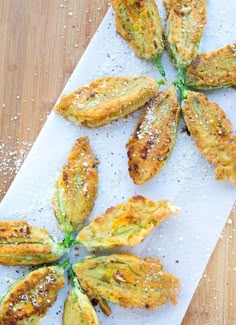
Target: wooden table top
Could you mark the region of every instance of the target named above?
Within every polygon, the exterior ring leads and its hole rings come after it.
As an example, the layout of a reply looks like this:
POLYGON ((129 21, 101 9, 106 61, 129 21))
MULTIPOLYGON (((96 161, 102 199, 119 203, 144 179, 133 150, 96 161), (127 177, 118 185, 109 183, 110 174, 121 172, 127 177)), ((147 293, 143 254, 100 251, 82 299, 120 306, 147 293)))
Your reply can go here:
MULTIPOLYGON (((1 37, 0 48, 0 153, 0 200, 2 199, 46 120, 54 104, 84 51, 105 14, 109 5, 109 0, 0 0, 0 33, 1 37)), ((184 319, 183 324, 220 324, 231 325, 236 324, 236 235, 236 214, 232 213, 222 235, 206 269, 184 319)))

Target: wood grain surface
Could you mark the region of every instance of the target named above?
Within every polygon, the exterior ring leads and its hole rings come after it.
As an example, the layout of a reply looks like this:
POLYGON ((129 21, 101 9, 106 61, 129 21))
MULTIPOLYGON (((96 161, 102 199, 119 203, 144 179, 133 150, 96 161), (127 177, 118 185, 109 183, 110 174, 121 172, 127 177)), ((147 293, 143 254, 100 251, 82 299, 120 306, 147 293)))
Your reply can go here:
MULTIPOLYGON (((0 0, 0 104, 0 199, 2 199, 41 129, 56 100, 105 14, 109 5, 109 0, 0 0)), ((236 324, 236 235, 236 214, 232 213, 202 278, 182 324, 220 324, 231 325, 236 324)))

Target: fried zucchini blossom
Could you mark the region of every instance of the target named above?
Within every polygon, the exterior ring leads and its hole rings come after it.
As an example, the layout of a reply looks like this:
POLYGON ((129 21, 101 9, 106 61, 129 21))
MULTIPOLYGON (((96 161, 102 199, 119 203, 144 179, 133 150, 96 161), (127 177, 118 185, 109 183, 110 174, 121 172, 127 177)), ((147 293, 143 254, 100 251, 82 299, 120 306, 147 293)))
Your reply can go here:
POLYGON ((114 254, 109 256, 93 257, 89 257, 72 265, 73 270, 78 278, 82 289, 87 293, 89 297, 98 300, 102 310, 108 315, 112 312, 107 304, 107 301, 114 303, 126 308, 140 308, 148 310, 152 310, 166 304, 169 299, 173 305, 177 304, 176 296, 179 291, 180 286, 180 282, 174 275, 166 273, 163 268, 159 259, 153 258, 142 259, 138 256, 126 254, 114 254))
POLYGON ((0 221, 0 263, 8 265, 36 265, 54 262, 60 259, 65 254, 69 252, 69 249, 65 247, 63 243, 59 241, 56 237, 50 235, 46 229, 33 226, 24 221, 0 221))
POLYGON ((165 71, 161 64, 160 59, 164 49, 163 30, 158 8, 155 0, 112 0, 112 5, 115 12, 116 22, 116 28, 118 32, 129 44, 138 56, 150 60, 154 60, 162 76, 165 77, 165 71))
POLYGON ((236 137, 233 133, 233 128, 231 122, 226 116, 223 110, 217 104, 212 102, 203 94, 191 91, 187 92, 187 97, 182 104, 182 109, 185 121, 199 151, 203 154, 206 159, 216 167, 215 174, 216 172, 216 179, 223 180, 229 180, 232 184, 236 185, 236 137))
POLYGON ((132 136, 131 136, 127 145, 128 157, 129 173, 135 184, 142 184, 152 178, 161 171, 170 156, 175 143, 177 131, 180 112, 180 107, 178 103, 176 91, 173 85, 169 89, 161 91, 146 104, 144 113, 139 120, 132 136))
POLYGON ((154 228, 159 226, 164 221, 172 214, 178 214, 179 210, 170 202, 166 200, 155 202, 139 195, 130 198, 128 201, 113 207, 108 208, 104 214, 95 217, 88 226, 84 227, 78 235, 76 241, 77 243, 86 247, 88 251, 106 249, 124 245, 128 245, 133 246, 138 244, 144 240, 151 232, 154 228))
POLYGON ((54 111, 70 121, 92 128, 99 127, 112 121, 127 116, 143 106, 147 101, 157 93, 159 86, 155 79, 149 77, 142 76, 138 77, 106 77, 93 81, 88 85, 80 88, 68 95, 63 96, 54 111))
POLYGON ((96 168, 95 168, 98 162, 91 149, 88 137, 80 137, 73 146, 69 154, 67 164, 63 166, 61 173, 55 187, 55 193, 52 202, 52 206, 60 228, 67 233, 80 229, 87 218, 92 211, 97 194, 98 180, 98 174, 96 168))
POLYGON ((187 67, 185 78, 185 82, 188 87, 198 89, 207 89, 229 87, 236 87, 236 43, 235 43, 207 53, 203 53, 197 56, 195 60, 187 67))
POLYGON ((64 269, 68 264, 67 260, 64 264, 57 266, 43 267, 32 272, 16 282, 2 299, 0 303, 0 325, 6 325, 10 324, 21 325, 37 325, 41 319, 45 316, 48 310, 53 304, 56 301, 58 293, 65 285, 64 276, 64 269))
POLYGON ((66 299, 64 306, 63 318, 62 321, 63 325, 99 325, 100 323, 92 304, 87 296, 83 291, 80 286, 78 281, 73 271, 70 269, 69 273, 71 277, 73 287, 69 293, 66 299))
POLYGON ((167 42, 167 48, 171 58, 174 64, 179 68, 184 68, 188 65, 195 59, 198 54, 199 47, 200 43, 206 23, 207 19, 206 17, 207 13, 206 4, 207 0, 171 0, 164 3, 167 9, 167 14, 166 29, 165 33, 167 42))

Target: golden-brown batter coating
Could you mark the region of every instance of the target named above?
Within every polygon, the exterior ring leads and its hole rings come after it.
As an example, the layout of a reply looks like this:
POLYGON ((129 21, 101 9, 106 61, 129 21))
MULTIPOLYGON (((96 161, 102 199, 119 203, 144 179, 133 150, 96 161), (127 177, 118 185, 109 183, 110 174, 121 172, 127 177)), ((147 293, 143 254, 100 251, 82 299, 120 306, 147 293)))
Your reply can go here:
POLYGON ((90 146, 88 137, 80 137, 73 147, 68 157, 68 163, 63 167, 59 178, 56 184, 56 188, 52 203, 53 209, 58 221, 60 228, 66 232, 71 232, 80 229, 91 212, 93 208, 95 199, 97 195, 98 179, 98 174, 96 168, 95 168, 98 162, 94 155, 90 146))
POLYGON ((168 13, 170 9, 171 0, 162 0, 164 6, 167 12, 168 13))
POLYGON ((164 49, 163 35, 163 31, 160 17, 158 9, 155 0, 112 0, 112 5, 115 12, 116 20, 116 27, 118 32, 129 44, 133 49, 138 56, 148 59, 154 59, 160 57, 164 49))
POLYGON ((55 237, 52 237, 46 229, 34 227, 24 221, 0 221, 0 263, 8 265, 35 265, 54 262, 60 259, 65 254, 70 251, 62 245, 55 237))
POLYGON ((171 0, 165 3, 169 9, 167 13, 166 32, 167 45, 169 53, 172 59, 174 64, 179 68, 183 68, 190 64, 196 57, 198 53, 199 46, 206 23, 206 0, 171 0))
POLYGON ((188 87, 199 89, 218 88, 236 86, 236 43, 207 53, 203 53, 197 56, 195 60, 189 65, 186 71, 185 82, 188 87))
POLYGON ((187 126, 199 150, 216 168, 216 179, 223 180, 229 180, 232 184, 236 185, 236 137, 233 133, 232 125, 221 108, 215 103, 209 101, 207 97, 203 94, 191 91, 189 91, 186 100, 183 102, 182 109, 187 126))
POLYGON ((65 283, 64 278, 64 269, 59 266, 54 266, 50 267, 45 267, 34 271, 15 283, 7 293, 0 304, 0 325, 8 325, 12 324, 17 325, 37 325, 42 318, 46 315, 49 307, 51 307, 56 300, 59 291, 63 288, 65 283))
POLYGON ((177 95, 174 86, 172 86, 168 89, 160 92, 146 104, 146 108, 137 125, 136 128, 127 145, 129 161, 129 173, 135 184, 143 184, 161 171, 169 157, 175 143, 179 117, 180 109, 177 99, 177 95))
POLYGON ((108 314, 111 313, 106 301, 118 304, 123 307, 128 308, 139 308, 151 310, 166 304, 169 299, 173 305, 177 304, 176 296, 180 287, 180 281, 174 275, 166 273, 163 269, 160 260, 150 258, 146 259, 142 259, 138 256, 126 254, 114 254, 109 256, 93 257, 88 258, 73 264, 73 270, 78 278, 82 289, 87 293, 90 298, 94 298, 98 300, 103 311, 108 314))
POLYGON ((126 245, 134 246, 143 241, 151 232, 156 227, 157 227, 172 214, 176 214, 180 211, 170 202, 166 200, 155 202, 139 195, 130 198, 128 201, 113 207, 108 208, 104 214, 95 217, 88 226, 84 227, 78 235, 77 238, 77 242, 85 246, 89 251, 103 249, 108 249, 119 246, 126 245))
POLYGON ((126 116, 143 106, 151 97, 155 95, 159 87, 157 83, 153 78, 142 76, 140 77, 106 77, 93 81, 88 85, 80 88, 68 95, 63 96, 54 111, 71 121, 92 128, 101 126, 110 122, 126 116))

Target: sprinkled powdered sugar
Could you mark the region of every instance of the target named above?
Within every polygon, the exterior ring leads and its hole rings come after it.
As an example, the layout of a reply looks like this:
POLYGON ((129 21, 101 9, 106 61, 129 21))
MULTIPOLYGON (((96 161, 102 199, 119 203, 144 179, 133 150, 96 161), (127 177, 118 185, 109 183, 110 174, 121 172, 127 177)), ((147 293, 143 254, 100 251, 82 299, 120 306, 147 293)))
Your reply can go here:
POLYGON ((136 132, 139 139, 143 139, 145 136, 146 135, 151 135, 152 133, 152 126, 156 118, 156 115, 154 111, 156 108, 156 99, 154 98, 152 98, 148 103, 146 106, 145 123, 142 123, 138 131, 136 132))

